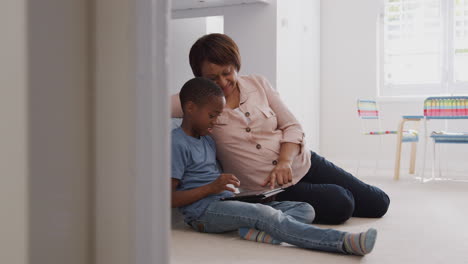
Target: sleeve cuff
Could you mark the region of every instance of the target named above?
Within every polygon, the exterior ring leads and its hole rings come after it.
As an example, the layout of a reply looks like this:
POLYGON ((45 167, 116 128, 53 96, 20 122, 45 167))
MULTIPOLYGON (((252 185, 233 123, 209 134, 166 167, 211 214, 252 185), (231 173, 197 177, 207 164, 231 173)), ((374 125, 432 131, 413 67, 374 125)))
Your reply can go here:
POLYGON ((305 148, 305 135, 302 131, 298 130, 293 130, 295 131, 286 131, 288 132, 284 134, 282 140, 280 140, 280 143, 292 143, 299 144, 300 146, 300 150, 299 154, 302 154, 305 148))

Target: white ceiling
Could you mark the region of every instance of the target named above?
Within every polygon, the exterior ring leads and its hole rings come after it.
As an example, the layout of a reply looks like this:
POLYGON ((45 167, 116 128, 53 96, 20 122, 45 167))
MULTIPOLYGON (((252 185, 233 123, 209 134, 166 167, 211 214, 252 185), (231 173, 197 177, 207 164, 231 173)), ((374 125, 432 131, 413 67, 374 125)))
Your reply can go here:
POLYGON ((172 0, 172 9, 175 10, 193 9, 198 8, 216 7, 234 5, 246 4, 259 3, 267 3, 271 0, 172 0))

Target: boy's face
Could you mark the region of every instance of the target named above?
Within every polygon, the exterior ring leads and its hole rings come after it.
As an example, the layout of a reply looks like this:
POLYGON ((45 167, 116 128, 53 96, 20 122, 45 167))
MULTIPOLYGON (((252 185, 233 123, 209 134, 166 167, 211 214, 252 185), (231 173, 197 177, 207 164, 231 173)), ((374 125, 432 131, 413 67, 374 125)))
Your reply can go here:
POLYGON ((225 104, 225 100, 224 96, 211 96, 206 104, 199 106, 194 104, 193 110, 191 114, 192 126, 195 131, 201 136, 207 135, 207 134, 211 133, 212 129, 216 122, 218 117, 222 112, 225 104))

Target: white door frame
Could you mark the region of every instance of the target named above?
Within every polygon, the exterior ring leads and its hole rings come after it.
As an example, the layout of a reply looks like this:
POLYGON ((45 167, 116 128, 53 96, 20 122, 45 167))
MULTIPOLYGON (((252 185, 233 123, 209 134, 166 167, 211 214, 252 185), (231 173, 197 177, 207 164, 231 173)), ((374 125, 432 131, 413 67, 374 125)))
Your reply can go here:
POLYGON ((135 197, 135 244, 135 264, 162 263, 169 263, 170 241, 170 176, 170 136, 168 70, 167 60, 168 36, 168 26, 170 15, 170 0, 136 0, 136 30, 135 34, 136 42, 136 100, 135 104, 136 110, 136 145, 135 154, 136 162, 135 197))

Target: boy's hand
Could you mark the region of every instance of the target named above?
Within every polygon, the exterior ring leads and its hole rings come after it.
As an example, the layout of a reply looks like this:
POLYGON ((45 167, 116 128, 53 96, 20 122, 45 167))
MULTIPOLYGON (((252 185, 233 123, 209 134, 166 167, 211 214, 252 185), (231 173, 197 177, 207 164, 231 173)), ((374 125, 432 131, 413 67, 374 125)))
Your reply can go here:
POLYGON ((237 187, 241 186, 240 185, 240 181, 232 174, 220 174, 220 175, 215 181, 210 184, 211 186, 212 193, 215 194, 219 193, 225 190, 232 191, 230 192, 234 192, 236 191, 232 188, 225 185, 230 184, 232 184, 237 187))

